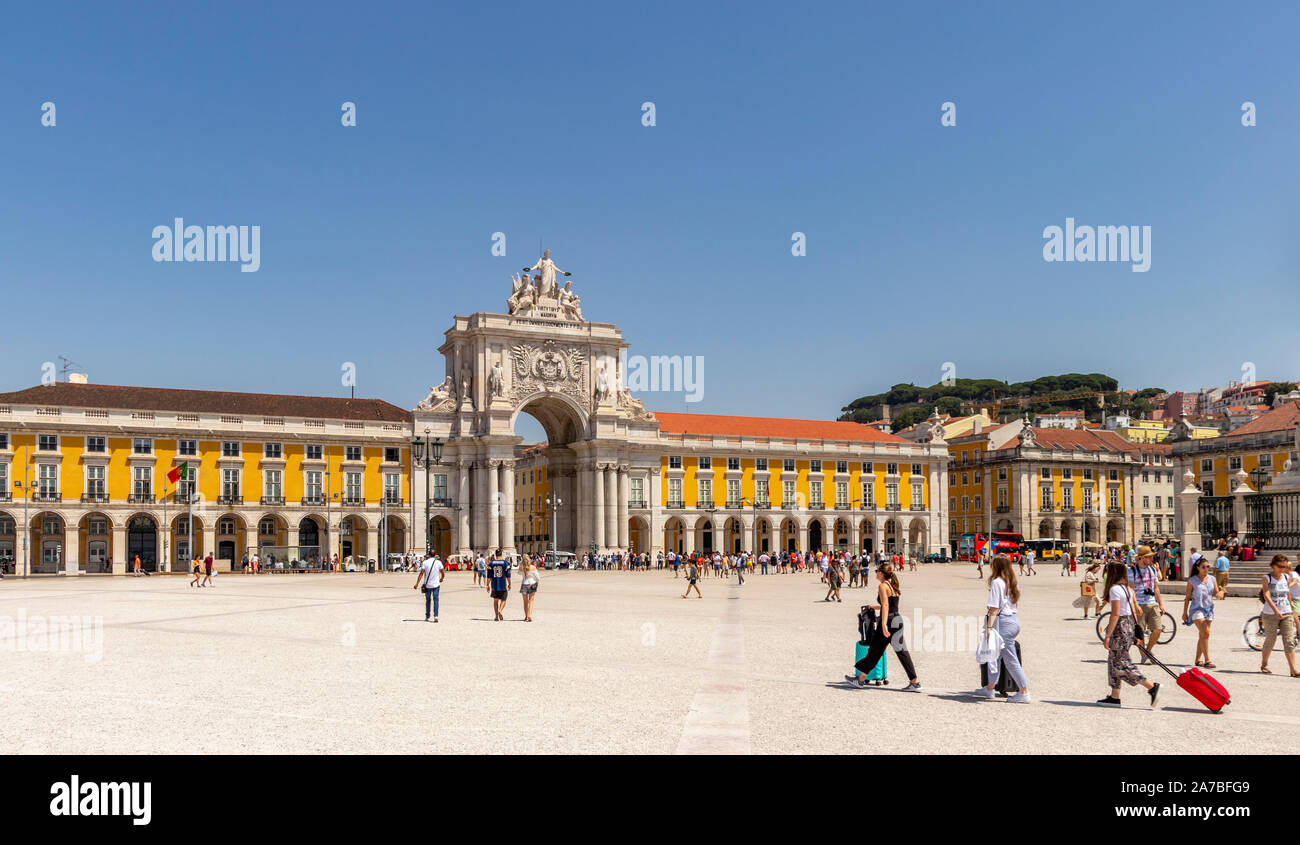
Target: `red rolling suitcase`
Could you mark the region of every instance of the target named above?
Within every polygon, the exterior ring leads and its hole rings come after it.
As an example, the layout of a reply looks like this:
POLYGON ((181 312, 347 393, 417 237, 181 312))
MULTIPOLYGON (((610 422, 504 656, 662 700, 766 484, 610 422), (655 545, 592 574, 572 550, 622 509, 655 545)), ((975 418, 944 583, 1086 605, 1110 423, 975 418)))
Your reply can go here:
POLYGON ((1136 643, 1145 656, 1176 679, 1177 685, 1195 698, 1213 712, 1220 712, 1224 706, 1230 703, 1230 695, 1224 686, 1212 676, 1201 669, 1195 667, 1187 669, 1180 675, 1153 656, 1142 643, 1136 643))

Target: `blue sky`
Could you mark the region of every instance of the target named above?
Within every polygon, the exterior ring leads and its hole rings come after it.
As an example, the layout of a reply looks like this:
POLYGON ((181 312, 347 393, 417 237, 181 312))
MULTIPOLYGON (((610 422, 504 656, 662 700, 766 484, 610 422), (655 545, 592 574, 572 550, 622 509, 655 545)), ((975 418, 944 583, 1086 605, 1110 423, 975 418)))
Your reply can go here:
POLYGON ((572 276, 587 318, 618 323, 633 353, 705 356, 705 401, 689 405, 674 393, 644 396, 650 409, 813 417, 833 417, 846 402, 904 380, 930 385, 951 360, 959 376, 1019 379, 1066 371, 1108 372, 1128 387, 1200 388, 1239 377, 1245 360, 1264 378, 1298 378, 1296 140, 1300 135, 1300 71, 1293 48, 1300 15, 1290 4, 811 4, 478 4, 278 5, 223 3, 206 9, 121 4, 12 7, 0 31, 0 283, 7 315, 0 390, 38 383, 42 363, 66 354, 102 383, 341 395, 340 363, 356 362, 359 392, 411 407, 444 372, 436 350, 453 314, 503 309, 511 274, 537 257, 539 238, 572 276), (242 274, 234 264, 154 263, 151 230, 179 215, 190 223, 260 225, 261 270, 242 274), (1044 263, 1042 230, 1070 216, 1082 224, 1152 226, 1152 266, 1144 275, 1117 263, 1044 263), (341 102, 357 103, 358 126, 340 126, 341 102), (42 102, 56 103, 57 127, 40 126, 42 102), (940 126, 942 102, 957 104, 957 126, 940 126), (1241 103, 1256 103, 1258 126, 1241 126, 1241 103), (791 233, 807 234, 808 255, 791 256, 791 233), (507 233, 507 256, 489 254, 494 231, 507 233), (656 103, 657 126, 641 126, 641 103, 656 103))

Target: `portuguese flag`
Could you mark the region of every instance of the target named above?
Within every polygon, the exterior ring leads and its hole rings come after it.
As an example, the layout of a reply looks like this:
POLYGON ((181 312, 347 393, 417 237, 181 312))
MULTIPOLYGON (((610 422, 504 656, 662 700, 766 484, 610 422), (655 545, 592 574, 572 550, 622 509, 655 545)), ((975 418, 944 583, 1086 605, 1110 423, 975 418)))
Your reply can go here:
POLYGON ((188 479, 188 462, 182 462, 180 465, 172 469, 166 476, 168 481, 174 484, 181 478, 188 479))

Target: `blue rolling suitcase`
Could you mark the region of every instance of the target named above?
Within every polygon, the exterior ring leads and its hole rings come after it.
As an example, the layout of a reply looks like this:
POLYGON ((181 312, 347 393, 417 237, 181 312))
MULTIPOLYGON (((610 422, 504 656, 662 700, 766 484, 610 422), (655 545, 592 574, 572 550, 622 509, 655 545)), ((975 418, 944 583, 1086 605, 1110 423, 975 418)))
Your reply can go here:
MULTIPOLYGON (((867 683, 877 685, 888 685, 887 672, 887 650, 872 670, 867 676, 867 683)), ((869 645, 860 642, 856 644, 854 664, 862 660, 866 655, 869 649, 869 645)), ((858 671, 855 667, 854 672, 858 671)))
MULTIPOLYGON (((876 613, 868 606, 862 606, 858 617, 860 640, 856 643, 854 665, 857 673, 856 664, 864 658, 869 650, 869 644, 874 635, 874 629, 877 624, 876 613)), ((888 685, 887 674, 887 649, 876 665, 867 676, 867 683, 877 685, 888 685)))

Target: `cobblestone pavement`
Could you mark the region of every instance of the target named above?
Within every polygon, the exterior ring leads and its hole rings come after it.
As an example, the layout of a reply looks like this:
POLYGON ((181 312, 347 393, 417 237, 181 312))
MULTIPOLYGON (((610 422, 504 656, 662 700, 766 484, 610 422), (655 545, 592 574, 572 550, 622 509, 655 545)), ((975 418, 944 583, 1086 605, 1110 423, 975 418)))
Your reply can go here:
MULTIPOLYGON (((1126 689, 1121 711, 1092 706, 1106 691, 1105 651, 1076 608, 1077 582, 1048 569, 1023 583, 1021 640, 1034 703, 1026 706, 966 697, 980 678, 967 632, 983 610, 986 588, 965 565, 933 565, 902 576, 903 611, 923 693, 904 693, 901 666, 890 655, 889 687, 854 689, 843 682, 854 652, 856 613, 869 591, 846 587, 843 603, 826 603, 816 575, 753 575, 745 584, 705 579, 702 599, 680 597, 685 582, 668 572, 545 572, 532 624, 523 623, 518 593, 512 593, 505 622, 492 622, 490 599, 465 573, 448 573, 438 625, 423 622, 423 601, 409 574, 220 575, 214 588, 192 589, 186 577, 56 577, 0 580, 0 642, 7 718, 0 722, 0 749, 7 753, 214 753, 411 752, 783 753, 1108 752, 1106 736, 1122 735, 1131 752, 1265 753, 1272 747, 1267 737, 1299 726, 1300 679, 1288 678, 1283 654, 1271 658, 1272 677, 1258 674, 1259 658, 1241 642, 1242 623, 1259 608, 1252 598, 1221 601, 1210 653, 1234 701, 1221 715, 1210 714, 1154 666, 1149 675, 1165 684, 1162 712, 1151 712, 1141 689, 1126 689), (13 634, 61 615, 102 618, 102 649, 49 651, 13 634)), ((1180 668, 1191 661, 1195 631, 1183 628, 1159 653, 1180 668)), ((1178 616, 1182 596, 1167 603, 1178 616)))

